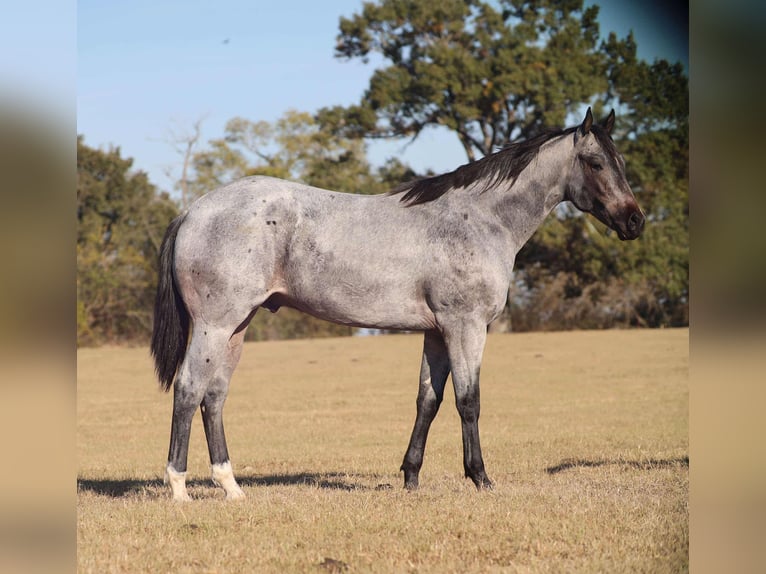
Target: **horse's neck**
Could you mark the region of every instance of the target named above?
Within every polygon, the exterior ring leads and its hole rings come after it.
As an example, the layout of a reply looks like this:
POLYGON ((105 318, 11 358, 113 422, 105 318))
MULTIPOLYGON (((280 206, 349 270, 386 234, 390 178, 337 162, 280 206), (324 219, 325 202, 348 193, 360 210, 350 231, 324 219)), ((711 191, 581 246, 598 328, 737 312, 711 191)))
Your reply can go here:
POLYGON ((564 198, 566 177, 571 159, 566 138, 559 138, 543 146, 536 157, 519 175, 516 180, 507 182, 488 192, 489 200, 494 203, 493 209, 510 235, 515 255, 534 233, 548 215, 564 198))

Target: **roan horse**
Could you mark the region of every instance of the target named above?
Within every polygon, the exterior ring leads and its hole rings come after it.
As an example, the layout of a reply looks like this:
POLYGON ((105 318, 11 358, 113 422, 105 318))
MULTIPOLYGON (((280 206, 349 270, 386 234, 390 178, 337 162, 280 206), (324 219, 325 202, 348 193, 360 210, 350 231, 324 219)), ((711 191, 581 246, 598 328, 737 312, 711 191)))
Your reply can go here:
POLYGON ((233 475, 224 434, 222 411, 232 374, 238 362, 247 325, 260 306, 275 312, 284 305, 342 325, 425 332, 415 424, 401 468, 406 489, 416 489, 429 428, 441 404, 447 378, 451 372, 457 408, 461 419, 465 475, 480 489, 493 486, 485 471, 479 439, 479 373, 488 324, 500 314, 507 300, 515 256, 552 209, 567 200, 613 229, 622 240, 638 238, 646 221, 625 178, 624 161, 611 139, 614 111, 598 126, 588 108, 583 124, 514 144, 449 173, 410 182, 387 194, 368 196, 338 193, 268 177, 251 177, 226 185, 200 198, 170 224, 161 247, 160 273, 151 346, 160 383, 168 391, 175 380, 171 436, 166 476, 176 500, 188 500, 185 479, 191 422, 198 405, 201 409, 214 483, 224 488, 227 499, 244 497, 233 475))

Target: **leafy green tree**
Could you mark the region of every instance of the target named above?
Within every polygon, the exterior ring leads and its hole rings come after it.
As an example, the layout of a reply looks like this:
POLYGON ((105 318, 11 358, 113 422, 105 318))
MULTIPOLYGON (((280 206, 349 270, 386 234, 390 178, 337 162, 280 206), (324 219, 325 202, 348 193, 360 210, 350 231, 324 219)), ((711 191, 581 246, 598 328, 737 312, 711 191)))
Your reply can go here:
POLYGON ((372 53, 379 55, 387 65, 376 70, 360 103, 343 112, 340 108, 325 110, 325 119, 337 129, 373 137, 407 136, 416 137, 426 126, 443 126, 456 133, 470 161, 490 153, 514 138, 534 136, 543 126, 562 125, 568 113, 607 90, 604 53, 599 49, 598 6, 584 7, 580 0, 518 0, 498 2, 485 2, 474 0, 383 0, 376 3, 366 2, 358 15, 341 19, 336 51, 337 57, 368 59, 372 53))
POLYGON ((78 344, 87 345, 108 342, 141 342, 147 340, 151 330, 153 301, 156 287, 158 251, 167 225, 177 212, 176 206, 166 194, 159 194, 144 173, 131 171, 132 159, 122 158, 119 148, 102 151, 84 145, 82 136, 78 136, 77 145, 77 320, 78 344))
POLYGON ((201 195, 221 185, 248 175, 266 175, 299 181, 319 187, 341 191, 359 193, 378 193, 386 191, 386 178, 390 181, 413 175, 404 165, 397 161, 388 162, 377 178, 367 160, 364 140, 356 137, 345 137, 324 128, 322 123, 309 113, 289 110, 274 124, 262 121, 255 122, 242 118, 233 118, 226 124, 224 137, 209 141, 210 147, 195 154, 192 160, 196 176, 189 184, 196 195, 201 195))
POLYGON ((689 232, 688 224, 689 170, 689 129, 688 118, 689 102, 688 79, 680 63, 672 64, 662 59, 650 64, 637 59, 635 44, 631 36, 620 44, 612 34, 605 46, 613 63, 610 72, 610 83, 616 100, 625 111, 618 126, 623 152, 626 158, 629 180, 648 216, 648 231, 637 249, 634 273, 638 272, 654 296, 656 307, 642 317, 649 325, 688 324, 689 232))

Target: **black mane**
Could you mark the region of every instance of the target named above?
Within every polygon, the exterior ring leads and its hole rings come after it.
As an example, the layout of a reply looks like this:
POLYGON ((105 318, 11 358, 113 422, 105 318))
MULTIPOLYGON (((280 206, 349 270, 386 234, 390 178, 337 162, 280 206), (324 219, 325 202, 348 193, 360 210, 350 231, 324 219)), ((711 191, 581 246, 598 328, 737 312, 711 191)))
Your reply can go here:
POLYGON ((479 191, 483 192, 493 185, 509 180, 515 180, 534 158, 543 144, 556 137, 573 133, 578 127, 563 129, 555 129, 546 131, 536 137, 507 145, 500 150, 476 161, 463 165, 450 172, 440 175, 418 179, 402 184, 391 191, 390 195, 404 194, 400 200, 410 206, 433 201, 453 189, 464 188, 480 180, 483 182, 479 191))

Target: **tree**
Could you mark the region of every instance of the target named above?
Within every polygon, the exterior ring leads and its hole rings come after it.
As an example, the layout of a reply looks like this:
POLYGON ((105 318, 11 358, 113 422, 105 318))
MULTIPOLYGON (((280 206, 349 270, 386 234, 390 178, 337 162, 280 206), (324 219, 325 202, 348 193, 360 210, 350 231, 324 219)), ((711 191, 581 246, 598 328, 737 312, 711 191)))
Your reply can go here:
POLYGON ((628 177, 648 216, 651 230, 639 247, 634 265, 654 296, 656 307, 642 317, 650 325, 671 325, 688 324, 689 231, 688 225, 689 161, 689 101, 688 80, 681 65, 659 60, 651 64, 638 60, 632 36, 620 43, 612 34, 604 46, 610 57, 610 82, 613 100, 626 110, 619 125, 621 140, 628 167, 628 177))
POLYGON ((562 125, 568 113, 607 90, 604 54, 599 48, 598 6, 584 8, 581 0, 517 0, 494 3, 471 0, 444 0, 440 2, 417 0, 383 0, 377 3, 367 2, 360 13, 350 18, 341 18, 336 50, 337 57, 369 59, 370 54, 379 54, 388 65, 375 71, 360 104, 344 111, 338 108, 324 111, 334 116, 336 129, 359 133, 372 137, 417 136, 426 126, 444 126, 456 134, 471 162, 514 139, 535 135, 543 126, 562 125))
POLYGON ((177 214, 177 207, 166 194, 159 194, 143 172, 131 172, 132 159, 121 158, 119 147, 104 152, 84 145, 82 136, 78 136, 77 145, 77 318, 78 344, 85 345, 107 342, 146 341, 151 330, 153 301, 156 285, 158 252, 167 223, 177 214))
MULTIPOLYGON (((200 143, 202 123, 206 117, 202 116, 193 122, 190 131, 182 130, 173 127, 169 128, 165 141, 172 146, 176 153, 182 158, 180 178, 176 182, 175 187, 180 193, 180 205, 181 209, 185 209, 191 201, 191 193, 189 189, 189 180, 192 169, 192 160, 196 149, 200 143)), ((167 168, 166 173, 170 177, 173 169, 167 168)))
POLYGON ((195 178, 189 182, 193 195, 201 195, 221 185, 249 175, 266 175, 299 181, 319 187, 340 191, 360 193, 379 193, 387 190, 386 184, 392 180, 400 183, 400 178, 415 175, 400 162, 392 161, 385 165, 377 178, 367 160, 364 141, 359 138, 343 136, 325 129, 320 121, 309 113, 289 110, 273 124, 263 121, 254 122, 240 117, 227 121, 223 138, 214 139, 209 142, 209 149, 199 151, 193 158, 195 178))

